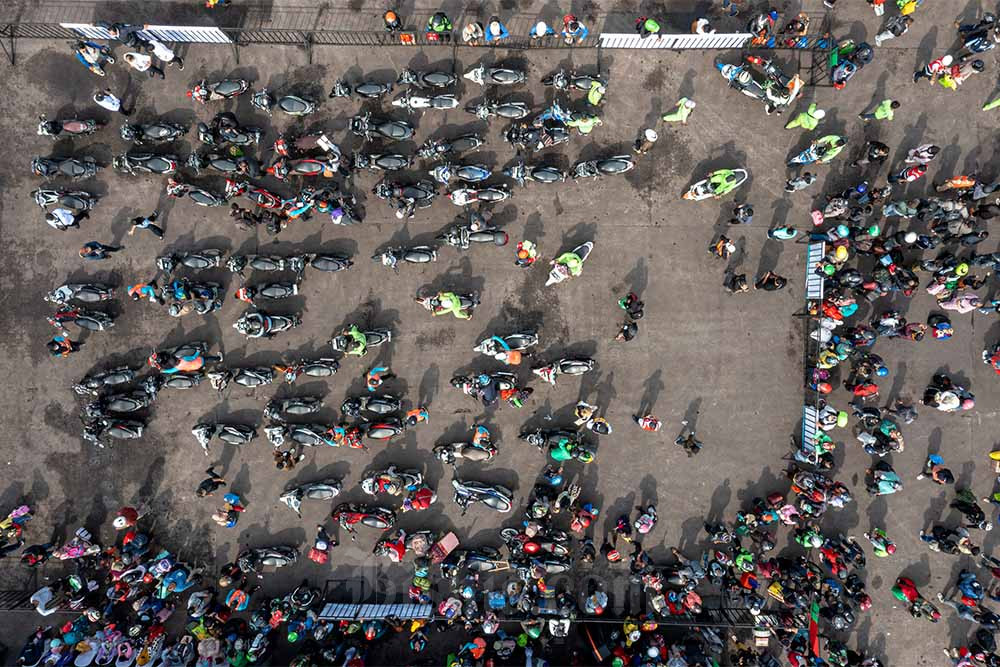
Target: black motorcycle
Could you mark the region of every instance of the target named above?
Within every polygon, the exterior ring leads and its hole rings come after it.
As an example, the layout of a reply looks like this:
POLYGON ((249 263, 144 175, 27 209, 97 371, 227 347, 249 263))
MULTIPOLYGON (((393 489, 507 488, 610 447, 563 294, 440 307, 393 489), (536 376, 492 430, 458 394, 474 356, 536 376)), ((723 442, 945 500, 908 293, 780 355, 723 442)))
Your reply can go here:
POLYGON ((113 167, 118 171, 132 175, 139 173, 148 173, 166 175, 175 173, 179 166, 179 158, 174 155, 159 155, 148 153, 131 153, 113 157, 113 167))
POLYGON ((122 139, 139 145, 169 142, 184 136, 187 132, 188 128, 180 125, 164 121, 159 121, 151 124, 135 124, 125 123, 121 126, 120 133, 122 139))
POLYGON ((406 122, 383 118, 372 119, 370 112, 352 117, 350 121, 350 131, 358 136, 362 136, 369 140, 376 136, 393 141, 402 141, 412 138, 415 129, 406 122))

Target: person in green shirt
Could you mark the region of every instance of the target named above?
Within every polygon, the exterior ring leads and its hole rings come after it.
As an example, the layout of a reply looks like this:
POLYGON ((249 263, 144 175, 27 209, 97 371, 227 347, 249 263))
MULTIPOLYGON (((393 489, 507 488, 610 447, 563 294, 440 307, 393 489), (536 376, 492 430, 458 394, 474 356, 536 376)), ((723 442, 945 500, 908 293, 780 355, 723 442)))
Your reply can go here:
POLYGON ((471 314, 461 308, 461 299, 453 292, 442 292, 437 295, 438 307, 431 312, 433 316, 445 315, 450 313, 459 319, 471 319, 471 314))
POLYGON ((858 117, 865 121, 876 120, 893 120, 894 116, 894 110, 900 108, 900 103, 894 100, 886 99, 879 104, 872 113, 860 113, 858 117))
POLYGON ((450 41, 451 34, 453 27, 452 23, 447 15, 443 12, 439 11, 432 15, 427 24, 426 31, 428 37, 434 36, 434 38, 443 41, 450 41))
POLYGON ((572 119, 565 124, 569 127, 575 128, 583 135, 589 135, 596 126, 603 124, 602 120, 598 116, 579 113, 574 113, 572 119))
POLYGON ((786 129, 802 128, 809 131, 815 130, 819 123, 825 116, 825 111, 817 108, 817 104, 811 103, 806 111, 800 113, 785 126, 786 129))
POLYGON ((675 110, 668 114, 662 116, 663 122, 680 122, 685 125, 688 118, 697 104, 694 101, 684 97, 677 102, 675 110))
POLYGON ((985 104, 982 108, 982 110, 987 111, 995 108, 1000 106, 1000 97, 999 97, 985 104))
POLYGON ((354 344, 347 352, 348 355, 363 356, 367 353, 367 340, 365 335, 357 326, 352 324, 349 328, 344 331, 344 335, 352 339, 354 344))
POLYGON ((658 35, 661 28, 659 23, 653 19, 643 16, 636 19, 636 29, 642 39, 652 35, 658 35))
POLYGON ((593 81, 587 96, 588 103, 595 107, 600 105, 606 92, 606 87, 598 81, 593 81))
POLYGON ((579 255, 573 252, 566 252, 556 258, 555 263, 566 266, 572 276, 581 276, 583 260, 579 255))

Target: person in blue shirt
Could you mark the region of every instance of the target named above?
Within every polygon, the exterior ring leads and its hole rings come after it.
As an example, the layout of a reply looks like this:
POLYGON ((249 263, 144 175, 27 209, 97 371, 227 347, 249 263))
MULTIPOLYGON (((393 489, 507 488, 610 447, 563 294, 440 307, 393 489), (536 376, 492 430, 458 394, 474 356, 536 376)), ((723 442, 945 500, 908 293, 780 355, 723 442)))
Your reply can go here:
POLYGON ((497 16, 492 16, 489 21, 485 36, 486 41, 489 42, 499 41, 509 37, 509 32, 506 27, 502 24, 497 16))
POLYGON ((572 44, 581 42, 586 39, 589 33, 588 29, 572 14, 564 15, 564 27, 562 35, 566 44, 572 44))

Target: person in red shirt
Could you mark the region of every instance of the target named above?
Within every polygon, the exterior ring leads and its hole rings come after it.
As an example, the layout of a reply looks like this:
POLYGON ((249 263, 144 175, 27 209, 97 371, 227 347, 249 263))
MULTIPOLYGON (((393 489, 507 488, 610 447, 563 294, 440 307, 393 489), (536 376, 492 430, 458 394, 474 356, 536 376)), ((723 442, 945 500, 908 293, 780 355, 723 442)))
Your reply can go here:
POLYGON ((927 170, 926 166, 922 165, 915 165, 910 167, 905 168, 898 172, 889 175, 888 180, 889 184, 900 182, 913 182, 919 179, 925 175, 927 170))

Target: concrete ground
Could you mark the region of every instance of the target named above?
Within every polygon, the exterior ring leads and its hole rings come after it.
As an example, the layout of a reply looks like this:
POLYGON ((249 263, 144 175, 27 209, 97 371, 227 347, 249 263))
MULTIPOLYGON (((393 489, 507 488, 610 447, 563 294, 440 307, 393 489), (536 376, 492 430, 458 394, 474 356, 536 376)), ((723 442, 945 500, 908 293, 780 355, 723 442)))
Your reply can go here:
MULTIPOLYGON (((340 228, 313 221, 292 225, 277 238, 236 231, 224 212, 164 198, 161 178, 121 176, 107 169, 80 186, 103 196, 82 230, 56 234, 27 195, 38 183, 27 167, 32 155, 92 155, 105 165, 125 148, 113 119, 90 102, 92 93, 106 84, 123 93, 141 122, 157 117, 192 124, 228 107, 246 124, 270 127, 265 146, 282 130, 323 127, 348 151, 360 146, 345 128, 358 102, 325 100, 330 85, 342 75, 387 80, 403 67, 442 67, 464 72, 481 60, 526 67, 531 84, 510 93, 540 110, 551 97, 536 81, 558 67, 596 69, 596 51, 503 52, 433 50, 316 48, 311 65, 299 48, 242 49, 238 66, 228 48, 186 47, 186 70, 169 70, 166 82, 143 80, 116 66, 105 81, 85 75, 60 42, 18 42, 19 65, 0 69, 0 85, 19 94, 0 97, 0 125, 11 167, 0 171, 0 238, 9 258, 0 272, 4 376, 18 379, 0 393, 7 414, 0 452, 13 472, 0 497, 2 508, 25 499, 38 508, 29 540, 62 539, 82 524, 111 540, 110 521, 122 503, 151 503, 158 538, 190 560, 216 567, 234 557, 239 547, 289 543, 307 548, 329 508, 307 505, 301 522, 275 500, 286 486, 331 476, 344 479, 344 500, 362 500, 357 484, 367 469, 391 464, 423 468, 442 496, 430 511, 402 516, 403 529, 454 530, 466 545, 497 544, 496 530, 514 519, 475 509, 460 517, 448 494, 452 473, 431 458, 432 445, 467 438, 473 422, 489 424, 502 452, 490 465, 458 467, 457 475, 510 486, 520 508, 544 462, 537 452, 515 438, 524 424, 562 425, 578 398, 601 404, 616 432, 601 440, 596 462, 569 470, 603 512, 602 528, 637 503, 657 502, 662 518, 648 543, 655 558, 667 560, 670 545, 696 552, 703 518, 729 518, 755 496, 782 488, 789 436, 798 432, 802 399, 803 321, 804 246, 765 240, 769 225, 807 225, 812 198, 850 184, 846 158, 819 169, 821 187, 793 197, 783 192, 785 158, 808 145, 805 135, 780 129, 787 117, 766 117, 758 104, 727 89, 711 67, 716 57, 733 63, 738 53, 602 52, 599 66, 611 78, 602 127, 546 157, 557 164, 626 152, 640 128, 651 126, 682 94, 699 102, 687 127, 656 125, 661 140, 626 177, 518 189, 511 201, 497 207, 495 220, 515 239, 534 238, 546 259, 586 239, 597 244, 581 278, 546 289, 544 263, 527 272, 513 268, 513 248, 441 249, 438 263, 391 272, 366 259, 384 245, 429 243, 461 212, 443 198, 403 225, 370 192, 375 175, 356 179, 367 215, 363 226, 340 228), (346 252, 357 261, 347 274, 307 273, 300 298, 273 310, 303 313, 304 326, 270 341, 246 341, 229 326, 244 310, 230 298, 218 317, 173 319, 155 308, 119 299, 115 329, 87 337, 83 351, 67 360, 50 361, 43 346, 51 335, 42 294, 62 282, 92 280, 124 285, 153 277, 156 254, 211 247, 234 253, 346 252), (93 369, 123 363, 139 366, 152 349, 191 340, 211 340, 233 367, 328 355, 327 339, 344 324, 361 320, 393 329, 393 345, 361 362, 349 358, 331 381, 214 393, 208 385, 188 392, 165 391, 153 407, 147 437, 100 451, 80 441, 79 400, 68 386, 93 369), (431 422, 371 451, 316 450, 291 474, 275 470, 264 438, 240 450, 215 444, 211 460, 204 457, 188 430, 204 418, 260 425, 262 405, 273 396, 325 395, 322 421, 334 422, 343 396, 361 391, 366 363, 387 362, 398 376, 387 389, 431 410, 431 422), (447 384, 454 373, 497 368, 470 348, 486 335, 527 328, 539 331, 541 361, 575 353, 597 358, 598 371, 542 388, 520 412, 507 406, 487 413, 447 384), (322 97, 322 110, 305 123, 255 114, 246 97, 228 105, 195 108, 183 91, 200 78, 242 76, 274 90, 322 97), (752 225, 726 230, 731 200, 688 204, 678 197, 689 184, 714 168, 741 165, 751 170, 752 182, 736 194, 758 210, 752 225), (791 278, 786 291, 730 297, 721 288, 724 266, 704 251, 720 229, 739 240, 741 253, 732 266, 752 277, 770 268, 791 278), (221 499, 197 500, 193 491, 213 460, 249 506, 235 531, 218 528, 209 518, 221 499), (482 293, 474 321, 434 320, 411 300, 417 290, 445 287, 482 293), (35 117, 44 112, 51 118, 77 114, 111 120, 110 128, 88 139, 55 143, 34 134, 35 117), (625 345, 611 341, 622 315, 614 301, 629 289, 641 293, 647 305, 639 338, 625 345), (83 264, 75 249, 92 239, 125 243, 127 249, 108 262, 83 264), (167 240, 125 235, 129 218, 159 208, 167 240), (683 418, 696 425, 706 449, 693 459, 671 444, 683 418), (631 425, 630 414, 647 406, 667 424, 657 436, 631 425)), ((961 479, 983 496, 993 482, 983 455, 993 448, 998 393, 993 373, 979 362, 979 351, 999 334, 992 317, 956 317, 957 334, 950 342, 878 343, 892 371, 886 396, 919 396, 934 370, 948 368, 977 394, 978 408, 960 416, 925 413, 905 430, 908 451, 892 460, 908 487, 894 497, 871 502, 862 491, 867 457, 846 433, 838 476, 851 484, 859 503, 827 518, 829 527, 859 535, 870 526, 886 526, 900 547, 893 559, 870 563, 867 577, 876 604, 849 642, 905 665, 935 664, 940 647, 963 641, 971 628, 950 615, 938 626, 920 625, 895 603, 888 589, 902 570, 928 593, 946 590, 962 562, 926 551, 916 534, 946 510, 948 495, 914 479, 928 450, 939 450, 961 479)), ((961 8, 925 7, 909 34, 888 44, 844 91, 811 87, 804 95, 829 111, 821 130, 848 135, 854 146, 876 136, 893 146, 895 159, 925 140, 945 147, 927 180, 974 169, 994 177, 995 122, 977 109, 992 93, 996 62, 954 94, 910 82, 910 72, 930 54, 952 46, 950 24, 961 8), (887 96, 903 102, 894 122, 863 125, 855 114, 887 96)), ((306 576, 312 581, 368 579, 390 599, 407 584, 407 568, 374 568, 369 553, 376 536, 370 532, 336 550, 330 569, 305 560, 265 581, 268 590, 283 591, 306 576)), ((497 122, 487 126, 459 110, 406 118, 418 126, 417 140, 487 130, 490 142, 474 159, 501 168, 514 158, 497 122)), ((836 36, 871 37, 878 23, 864 8, 843 7, 836 36)), ((924 293, 899 304, 913 321, 924 319, 934 303, 924 293)), ((19 644, 23 618, 0 624, 0 641, 19 644)), ((198 147, 190 136, 173 148, 181 156, 198 147)), ((463 104, 482 93, 472 84, 460 88, 463 104)), ((221 191, 222 178, 201 177, 195 183, 221 191)), ((266 187, 289 195, 295 190, 265 178, 266 187)), ((237 287, 223 271, 204 276, 237 287)), ((922 194, 930 182, 920 182, 907 191, 922 194)))

